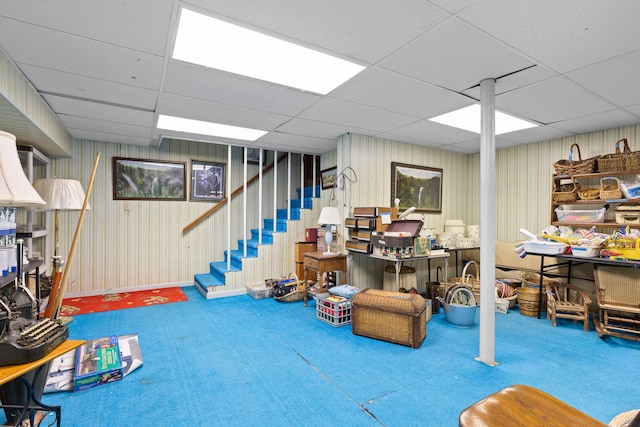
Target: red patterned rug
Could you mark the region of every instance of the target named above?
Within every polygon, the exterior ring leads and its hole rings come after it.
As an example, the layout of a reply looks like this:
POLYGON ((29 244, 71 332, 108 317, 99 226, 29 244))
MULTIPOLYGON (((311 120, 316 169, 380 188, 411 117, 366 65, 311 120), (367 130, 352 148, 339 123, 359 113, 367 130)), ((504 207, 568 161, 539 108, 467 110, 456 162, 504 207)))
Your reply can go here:
POLYGON ((179 286, 159 289, 118 293, 114 293, 103 295, 63 299, 59 315, 62 316, 70 316, 114 310, 147 306, 185 301, 188 299, 179 286))

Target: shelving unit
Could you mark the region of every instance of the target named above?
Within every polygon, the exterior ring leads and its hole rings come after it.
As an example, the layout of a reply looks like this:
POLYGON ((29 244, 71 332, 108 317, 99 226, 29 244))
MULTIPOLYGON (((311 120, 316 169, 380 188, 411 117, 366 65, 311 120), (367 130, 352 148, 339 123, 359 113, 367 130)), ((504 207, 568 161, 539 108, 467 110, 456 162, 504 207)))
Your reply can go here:
MULTIPOLYGON (((636 204, 640 205, 640 198, 632 199, 622 199, 602 200, 598 199, 594 200, 578 200, 571 202, 556 202, 552 200, 551 207, 551 224, 555 226, 568 226, 588 228, 595 226, 599 228, 617 228, 621 226, 635 228, 640 228, 640 224, 634 223, 618 223, 615 221, 607 220, 600 222, 566 222, 558 221, 555 211, 556 208, 562 205, 588 205, 601 204, 608 205, 607 210, 614 210, 617 205, 631 205, 636 204)), ((577 183, 586 181, 586 185, 582 188, 600 186, 600 179, 608 177, 619 177, 640 175, 640 170, 628 171, 567 175, 554 175, 552 190, 562 181, 570 181, 573 179, 577 183)))
MULTIPOLYGON (((26 213, 26 223, 18 225, 18 229, 16 235, 17 238, 22 238, 29 258, 33 258, 33 239, 37 239, 42 238, 44 242, 42 246, 44 250, 43 259, 50 259, 51 255, 49 252, 47 243, 48 229, 48 215, 43 212, 35 212, 27 209, 26 213), (36 224, 36 216, 39 224, 36 224)), ((18 145, 17 149, 28 179, 32 184, 34 181, 34 165, 37 164, 44 166, 43 178, 48 177, 50 161, 48 157, 43 154, 35 147, 18 145)))

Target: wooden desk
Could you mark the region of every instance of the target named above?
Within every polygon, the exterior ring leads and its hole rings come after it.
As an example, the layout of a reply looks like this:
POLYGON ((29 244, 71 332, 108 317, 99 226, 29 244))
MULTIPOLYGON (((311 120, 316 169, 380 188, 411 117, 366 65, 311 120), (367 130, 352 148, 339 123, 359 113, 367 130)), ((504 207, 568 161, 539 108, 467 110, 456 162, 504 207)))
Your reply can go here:
POLYGON ((459 417, 459 427, 505 427, 510 426, 553 427, 576 426, 587 427, 591 426, 606 427, 604 424, 577 409, 538 389, 524 385, 512 385, 492 394, 462 411, 459 417))
POLYGON ((323 278, 324 273, 334 271, 340 271, 344 272, 342 280, 343 284, 346 278, 347 268, 347 254, 335 254, 326 255, 321 252, 306 252, 304 255, 304 283, 305 287, 304 298, 304 305, 307 306, 308 294, 308 286, 307 282, 308 278, 308 270, 316 271, 320 278, 319 283, 319 290, 310 292, 314 295, 322 294, 324 287, 323 278))
POLYGON ((40 375, 48 375, 44 368, 48 362, 84 344, 85 340, 66 340, 42 358, 32 362, 23 364, 0 367, 0 385, 4 385, 13 380, 17 380, 21 381, 27 390, 26 396, 30 396, 35 406, 30 402, 25 406, 24 402, 8 403, 3 401, 0 407, 5 408, 23 409, 20 418, 23 420, 28 410, 31 424, 29 425, 34 425, 34 415, 38 410, 53 411, 57 414, 57 425, 60 426, 61 407, 57 406, 52 407, 44 404, 36 397, 37 390, 34 390, 33 385, 38 379, 40 375), (35 375, 31 382, 27 381, 23 376, 35 370, 35 375))

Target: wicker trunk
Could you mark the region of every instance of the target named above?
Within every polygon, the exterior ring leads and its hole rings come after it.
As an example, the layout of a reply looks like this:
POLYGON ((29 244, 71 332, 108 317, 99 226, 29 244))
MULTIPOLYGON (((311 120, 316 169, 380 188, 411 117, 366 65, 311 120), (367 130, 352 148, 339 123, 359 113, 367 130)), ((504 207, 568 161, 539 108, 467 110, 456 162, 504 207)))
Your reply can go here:
POLYGON ((356 294, 352 301, 352 332, 355 334, 409 346, 418 349, 426 336, 426 301, 421 295, 370 289, 365 289, 356 294))

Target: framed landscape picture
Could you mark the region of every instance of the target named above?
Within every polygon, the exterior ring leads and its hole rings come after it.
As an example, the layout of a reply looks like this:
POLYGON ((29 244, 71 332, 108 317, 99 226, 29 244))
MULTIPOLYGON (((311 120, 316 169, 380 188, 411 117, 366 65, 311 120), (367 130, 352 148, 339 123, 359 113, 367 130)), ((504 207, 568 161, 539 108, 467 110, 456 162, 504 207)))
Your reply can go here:
POLYGON ((195 160, 191 160, 191 200, 212 201, 218 201, 224 198, 225 179, 224 170, 225 166, 224 164, 195 160))
POLYGON ((113 157, 112 169, 113 179, 113 200, 165 200, 186 201, 186 162, 180 162, 113 157))
POLYGON ((405 210, 412 207, 416 207, 416 212, 442 212, 442 179, 443 171, 442 169, 392 162, 391 165, 391 206, 395 206, 395 200, 400 198, 399 210, 405 210))
POLYGON ((321 170, 321 188, 324 190, 333 188, 335 185, 337 177, 337 166, 321 170))

